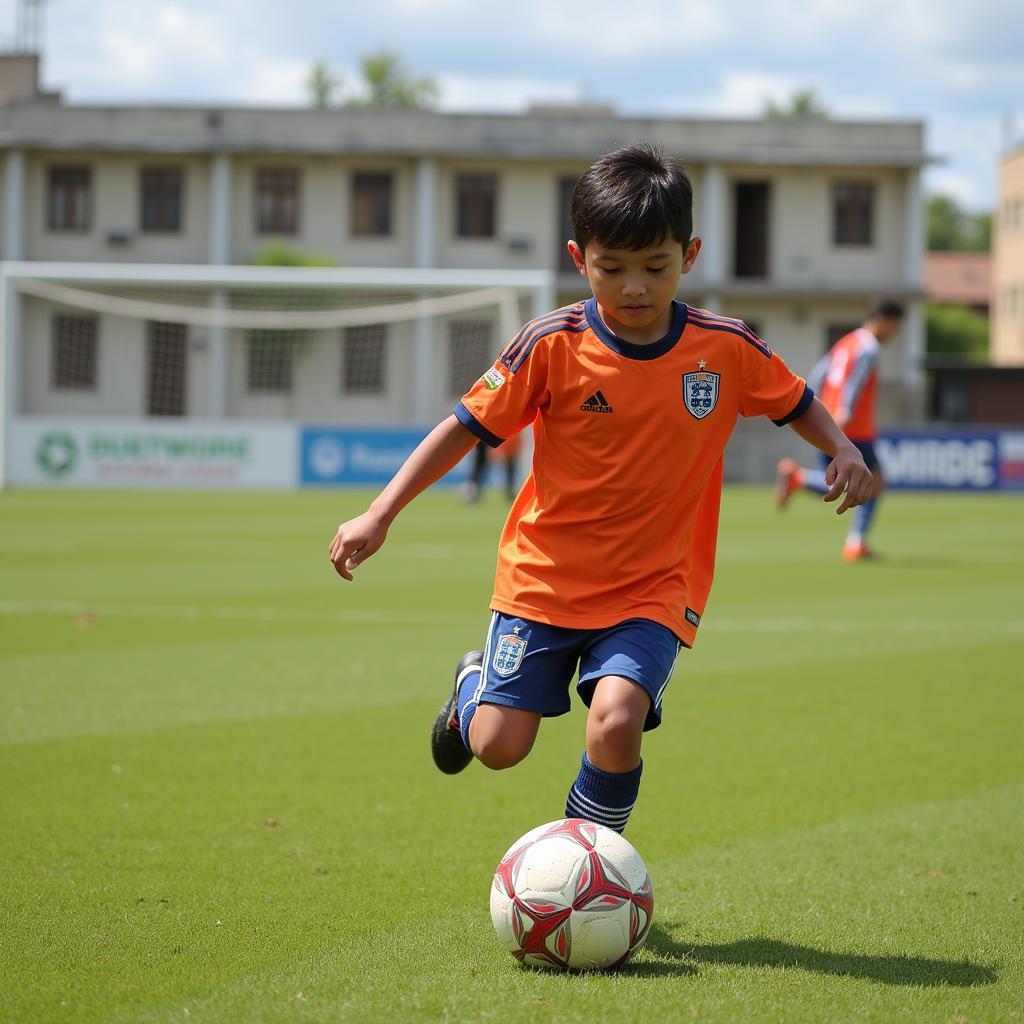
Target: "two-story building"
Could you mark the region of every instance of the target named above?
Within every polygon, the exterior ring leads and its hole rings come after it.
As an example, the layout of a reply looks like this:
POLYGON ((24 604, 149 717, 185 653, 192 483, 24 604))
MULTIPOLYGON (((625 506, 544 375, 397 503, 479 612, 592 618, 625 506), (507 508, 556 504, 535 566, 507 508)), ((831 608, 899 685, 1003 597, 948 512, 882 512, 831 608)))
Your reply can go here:
MULTIPOLYGON (((703 238, 702 256, 679 290, 685 301, 746 320, 799 371, 807 371, 836 337, 858 323, 869 300, 880 292, 904 299, 909 312, 899 342, 885 351, 882 364, 884 418, 900 421, 916 418, 922 405, 923 125, 917 122, 776 118, 745 120, 623 116, 606 107, 536 107, 517 115, 400 110, 68 105, 27 87, 24 74, 0 105, 0 258, 7 260, 226 265, 251 263, 269 242, 323 254, 343 267, 547 269, 556 274, 558 302, 580 298, 585 287, 566 254, 571 189, 577 176, 598 154, 640 139, 658 143, 684 163, 693 179, 695 232, 703 238)), ((77 346, 70 363, 95 368, 63 382, 73 389, 102 389, 95 350, 105 345, 102 319, 87 324, 56 308, 26 320, 26 349, 42 353, 24 364, 36 378, 29 412, 61 412, 60 376, 45 361, 77 346)), ((330 396, 304 402, 301 376, 288 372, 275 381, 243 373, 234 378, 222 410, 228 415, 280 415, 357 422, 369 415, 365 399, 348 401, 343 369, 330 396), (246 388, 292 390, 287 403, 269 406, 246 388)), ((338 335, 339 366, 345 366, 345 345, 361 346, 380 378, 403 374, 401 359, 371 357, 387 338, 338 335)), ((381 378, 373 419, 408 417, 406 401, 381 378)), ((136 412, 193 415, 209 413, 198 396, 185 395, 136 412)), ((462 380, 450 380, 423 412, 440 413, 462 380)), ((474 341, 484 366, 503 342, 485 333, 474 341)), ((177 359, 184 363, 192 353, 183 334, 177 359)))

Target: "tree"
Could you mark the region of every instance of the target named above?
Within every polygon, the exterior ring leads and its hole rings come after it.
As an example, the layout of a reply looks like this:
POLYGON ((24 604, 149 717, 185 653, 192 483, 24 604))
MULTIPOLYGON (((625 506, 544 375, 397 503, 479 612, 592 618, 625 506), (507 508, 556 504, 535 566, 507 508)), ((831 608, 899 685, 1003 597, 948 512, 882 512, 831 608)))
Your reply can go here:
POLYGON ((429 76, 417 76, 403 66, 400 55, 393 51, 382 50, 359 57, 360 69, 367 93, 365 97, 349 101, 349 105, 381 108, 402 109, 425 109, 434 105, 439 93, 439 86, 435 79, 429 76))
POLYGON ((337 266, 337 263, 331 255, 312 251, 301 250, 280 242, 271 242, 263 246, 251 259, 251 263, 258 266, 325 267, 337 266))
POLYGON ((956 356, 972 362, 985 362, 988 356, 989 338, 988 322, 986 317, 965 306, 932 304, 926 305, 926 348, 929 355, 941 355, 956 356))
POLYGON ((326 61, 318 61, 311 66, 306 81, 306 86, 311 105, 317 109, 327 109, 332 105, 335 95, 340 89, 343 79, 332 71, 326 61))
POLYGON ((928 249, 932 251, 989 251, 991 246, 991 235, 992 215, 988 213, 972 214, 961 207, 956 200, 947 195, 933 195, 927 201, 927 212, 928 249))
POLYGON ((770 98, 766 98, 763 105, 763 115, 769 118, 784 119, 823 118, 829 116, 829 110, 819 99, 814 89, 809 87, 805 87, 795 91, 786 104, 780 105, 770 98))

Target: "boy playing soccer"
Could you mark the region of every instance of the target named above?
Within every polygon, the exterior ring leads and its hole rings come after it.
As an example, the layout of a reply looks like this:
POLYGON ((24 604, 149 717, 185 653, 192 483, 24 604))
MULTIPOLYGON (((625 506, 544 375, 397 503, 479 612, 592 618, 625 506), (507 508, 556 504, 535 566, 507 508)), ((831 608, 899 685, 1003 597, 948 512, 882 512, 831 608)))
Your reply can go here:
MULTIPOLYGON (((903 316, 903 306, 890 299, 880 299, 873 303, 862 326, 841 338, 810 372, 808 381, 817 391, 821 401, 861 453, 874 478, 873 488, 868 498, 858 508, 844 544, 843 556, 846 561, 857 561, 875 556, 865 541, 884 485, 884 479, 874 446, 877 436, 875 414, 878 386, 878 363, 882 346, 888 343, 899 331, 903 316)), ((821 494, 830 490, 825 475, 828 460, 822 455, 823 465, 817 469, 805 469, 789 458, 779 461, 775 500, 777 507, 783 508, 795 492, 803 488, 821 494)))
POLYGON ((364 514, 341 525, 330 546, 331 561, 344 580, 381 546, 398 511, 458 462, 479 439, 495 446, 533 422, 535 450, 531 472, 514 503, 501 536, 491 620, 483 651, 466 653, 456 669, 454 687, 432 730, 432 754, 442 772, 459 773, 475 757, 494 770, 510 767, 530 753, 542 718, 569 711, 568 685, 578 670, 577 692, 588 707, 585 753, 567 799, 565 816, 586 818, 622 832, 635 803, 640 783, 642 733, 660 724, 663 698, 680 646, 692 646, 712 581, 725 445, 738 416, 768 415, 829 455, 827 501, 843 496, 839 513, 862 502, 871 490, 871 475, 859 454, 807 386, 742 323, 675 301, 679 278, 694 266, 702 241, 692 236, 692 187, 683 170, 649 145, 639 145, 605 155, 583 174, 573 190, 571 255, 594 296, 529 322, 441 424, 426 438, 364 514))

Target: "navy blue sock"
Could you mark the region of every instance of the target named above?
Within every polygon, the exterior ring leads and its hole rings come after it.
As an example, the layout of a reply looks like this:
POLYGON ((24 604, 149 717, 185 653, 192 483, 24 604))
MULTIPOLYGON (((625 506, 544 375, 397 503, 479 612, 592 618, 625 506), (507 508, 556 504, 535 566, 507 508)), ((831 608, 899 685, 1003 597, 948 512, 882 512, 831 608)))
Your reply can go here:
POLYGON ((479 702, 476 692, 480 682, 481 674, 481 665, 472 665, 465 668, 461 675, 457 700, 458 718, 459 729, 464 743, 467 749, 471 750, 469 739, 469 727, 479 702))
POLYGON ((579 773, 568 794, 566 806, 566 817, 588 819, 621 833, 625 828, 637 798, 643 766, 642 762, 634 770, 624 773, 611 773, 595 767, 584 752, 579 773))

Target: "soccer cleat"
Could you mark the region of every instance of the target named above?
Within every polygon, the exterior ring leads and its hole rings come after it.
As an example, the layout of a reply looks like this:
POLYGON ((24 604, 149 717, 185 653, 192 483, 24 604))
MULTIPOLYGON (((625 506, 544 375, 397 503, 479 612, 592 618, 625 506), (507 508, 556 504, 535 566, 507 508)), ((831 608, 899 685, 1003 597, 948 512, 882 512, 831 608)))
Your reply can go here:
POLYGON ((774 493, 775 506, 781 509, 786 505, 793 494, 803 486, 803 472, 800 466, 791 458, 784 458, 778 462, 776 485, 774 493))
POLYGON ((483 652, 476 650, 467 653, 460 661, 456 669, 454 686, 450 696, 440 711, 433 726, 431 737, 431 749, 434 762, 441 771, 447 774, 456 774, 466 768, 473 758, 473 754, 467 748, 463 741, 458 722, 458 696, 460 686, 468 670, 479 669, 483 663, 483 652))
POLYGON ((870 548, 862 541, 849 541, 844 545, 843 552, 843 559, 848 562, 854 562, 864 560, 872 560, 880 557, 874 550, 870 548))

